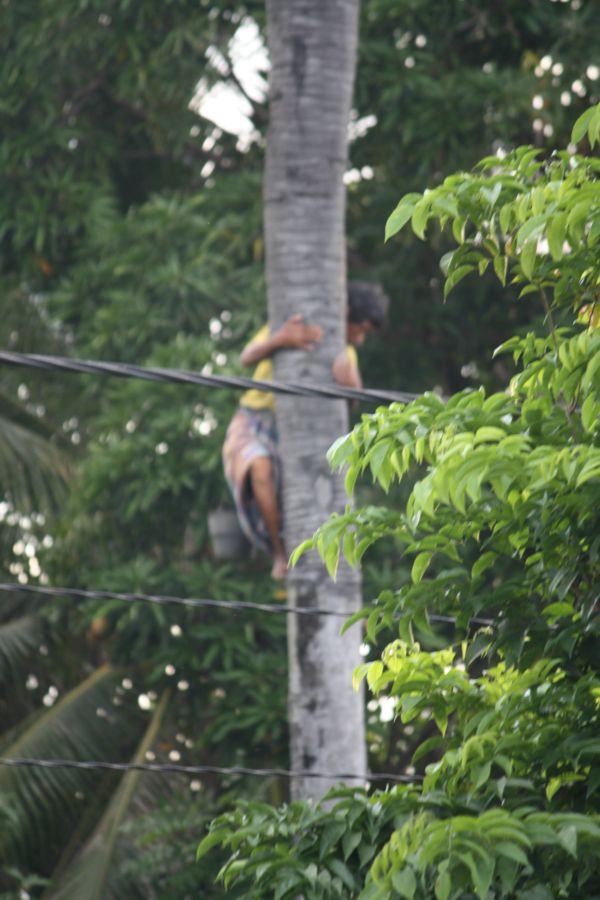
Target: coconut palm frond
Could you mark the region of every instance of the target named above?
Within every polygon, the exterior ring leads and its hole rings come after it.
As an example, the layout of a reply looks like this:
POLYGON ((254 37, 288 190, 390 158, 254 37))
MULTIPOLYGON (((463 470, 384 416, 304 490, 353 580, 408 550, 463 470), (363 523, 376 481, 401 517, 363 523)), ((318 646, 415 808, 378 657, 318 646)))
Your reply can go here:
MULTIPOLYGON (((30 863, 58 843, 64 843, 65 830, 70 828, 79 815, 78 805, 84 802, 91 803, 95 801, 94 787, 98 780, 97 773, 77 769, 30 767, 16 768, 0 766, 0 794, 4 801, 4 808, 10 807, 10 827, 0 827, 0 858, 12 858, 20 862, 30 863)), ((2 747, 3 757, 93 759, 112 759, 127 742, 128 734, 121 721, 113 721, 111 712, 115 678, 113 670, 105 665, 59 700, 53 707, 34 718, 28 728, 19 731, 13 742, 2 747)))
MULTIPOLYGON (((41 607, 39 596, 20 590, 20 585, 15 585, 13 590, 0 592, 0 625, 22 618, 29 617, 37 618, 41 607)), ((8 554, 15 541, 15 534, 10 534, 11 529, 0 525, 0 559, 4 549, 8 554)), ((4 580, 5 575, 0 575, 0 580, 4 580)))
POLYGON ((37 617, 27 615, 0 625, 0 684, 14 679, 20 670, 21 664, 30 658, 33 653, 37 653, 42 633, 41 621, 37 617))
MULTIPOLYGON (((120 829, 131 810, 142 774, 138 771, 130 771, 124 775, 97 827, 81 852, 58 879, 58 883, 48 893, 48 900, 79 900, 84 896, 89 900, 120 900, 111 885, 111 874, 116 870, 115 859, 118 849, 118 838, 120 829)), ((171 692, 166 691, 160 699, 147 730, 137 749, 133 762, 142 762, 154 744, 165 717, 171 692)), ((129 885, 127 900, 133 900, 129 885)))
POLYGON ((0 403, 0 487, 5 497, 9 498, 16 509, 22 510, 55 508, 63 494, 70 469, 68 460, 64 450, 53 444, 34 421, 37 427, 33 428, 32 417, 22 410, 14 417, 4 414, 0 403))
MULTIPOLYGON (((8 420, 15 424, 20 425, 28 431, 48 440, 55 437, 55 429, 42 417, 34 415, 21 403, 12 399, 4 392, 0 390, 0 418, 8 420)), ((57 435, 56 438, 62 444, 64 449, 68 449, 69 446, 62 435, 57 435)))

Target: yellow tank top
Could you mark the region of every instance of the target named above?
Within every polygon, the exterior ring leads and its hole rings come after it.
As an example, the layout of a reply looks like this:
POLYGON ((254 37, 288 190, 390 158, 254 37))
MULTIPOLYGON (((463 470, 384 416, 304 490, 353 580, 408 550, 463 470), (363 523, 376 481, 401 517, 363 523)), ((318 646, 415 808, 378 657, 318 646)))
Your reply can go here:
MULTIPOLYGON (((275 407, 274 393, 259 390, 252 388, 243 394, 239 404, 254 410, 269 409, 274 411, 275 407)), ((265 358, 259 362, 254 371, 252 376, 254 380, 273 381, 273 364, 271 358, 265 358)), ((269 336, 269 326, 265 325, 259 330, 250 343, 266 340, 269 336)), ((353 365, 358 369, 358 361, 355 348, 351 345, 347 345, 346 350, 348 357, 353 365)))

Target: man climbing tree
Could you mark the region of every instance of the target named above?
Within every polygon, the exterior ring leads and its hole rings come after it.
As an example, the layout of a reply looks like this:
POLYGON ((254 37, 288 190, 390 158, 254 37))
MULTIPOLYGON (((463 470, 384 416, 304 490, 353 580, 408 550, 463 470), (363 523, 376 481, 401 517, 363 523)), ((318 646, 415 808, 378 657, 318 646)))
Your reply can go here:
MULTIPOLYGON (((224 471, 233 496, 240 526, 255 548, 273 557, 272 578, 282 580, 287 572, 288 555, 283 541, 281 506, 281 462, 275 416, 275 398, 272 392, 252 388, 242 395, 239 407, 228 428, 223 450, 224 471)), ((362 385, 356 350, 362 345, 369 334, 383 326, 388 306, 388 297, 379 285, 362 282, 351 282, 348 289, 346 336, 347 346, 333 362, 332 374, 336 384, 359 389, 362 385)), ((283 350, 311 352, 322 339, 322 329, 317 325, 307 324, 298 313, 289 319, 279 328, 272 332, 268 325, 263 326, 241 353, 240 360, 244 365, 255 366, 253 380, 270 381, 273 376, 273 357, 283 350)))
MULTIPOLYGON (((270 327, 276 330, 295 313, 322 329, 322 339, 309 354, 282 349, 274 358, 274 376, 281 380, 332 383, 332 365, 345 346, 345 201, 343 179, 347 157, 347 132, 356 59, 358 0, 267 0, 268 36, 271 63, 270 114, 264 192, 267 282, 270 327)), ((347 771, 362 775, 367 771, 362 698, 351 689, 351 673, 359 658, 360 632, 354 627, 341 639, 337 617, 291 616, 288 631, 290 671, 289 697, 292 768, 333 772, 347 771)), ((343 482, 330 473, 325 454, 330 444, 348 428, 345 402, 278 398, 276 408, 282 463, 285 546, 290 550, 310 535, 328 513, 345 508, 343 482)), ((304 607, 326 607, 352 613, 360 604, 360 575, 344 566, 334 585, 316 556, 310 555, 287 574, 289 603, 304 607)), ((296 779, 291 786, 294 797, 319 797, 335 779, 296 779)))

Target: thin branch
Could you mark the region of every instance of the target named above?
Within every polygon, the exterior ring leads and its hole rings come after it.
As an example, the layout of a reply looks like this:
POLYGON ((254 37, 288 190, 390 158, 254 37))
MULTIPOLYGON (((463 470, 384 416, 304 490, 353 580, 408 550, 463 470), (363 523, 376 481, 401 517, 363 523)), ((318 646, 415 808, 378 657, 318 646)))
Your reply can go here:
POLYGON ((88 83, 84 85, 74 94, 72 98, 66 100, 63 105, 63 110, 58 119, 58 124, 63 124, 72 116, 76 116, 85 106, 88 100, 98 91, 103 87, 107 77, 107 71, 103 70, 91 79, 88 83))
MULTIPOLYGON (((557 364, 559 360, 559 352, 558 341, 556 333, 556 327, 553 318, 547 294, 544 288, 540 286, 540 293, 546 313, 546 317, 554 346, 556 356, 557 364)), ((561 390, 560 397, 562 401, 562 406, 568 419, 572 434, 577 437, 571 414, 576 404, 571 405, 566 402, 564 395, 561 390)))
POLYGON ((540 293, 546 314, 546 317, 548 321, 548 326, 552 337, 557 359, 558 361, 558 343, 556 335, 556 329, 546 291, 543 287, 540 287, 540 293))

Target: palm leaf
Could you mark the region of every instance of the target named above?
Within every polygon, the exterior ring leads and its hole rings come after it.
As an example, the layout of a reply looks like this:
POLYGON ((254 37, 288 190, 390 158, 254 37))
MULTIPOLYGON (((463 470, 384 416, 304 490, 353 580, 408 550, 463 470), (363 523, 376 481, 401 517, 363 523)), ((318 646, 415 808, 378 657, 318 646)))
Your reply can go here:
MULTIPOLYGON (((118 837, 120 828, 131 810, 132 803, 138 790, 142 773, 138 771, 131 771, 124 775, 96 829, 84 848, 60 878, 59 884, 48 895, 49 900, 78 900, 85 896, 87 900, 119 900, 111 885, 111 874, 116 870, 115 859, 118 849, 118 837)), ((136 763, 144 761, 146 753, 154 744, 164 719, 168 704, 170 692, 166 691, 159 702, 146 732, 132 761, 136 763)), ((133 900, 129 886, 127 900, 133 900)))
MULTIPOLYGON (((0 795, 5 809, 10 808, 10 828, 0 828, 0 858, 31 864, 56 847, 57 842, 64 844, 65 829, 70 829, 79 815, 77 795, 89 803, 95 801, 94 786, 98 781, 96 773, 77 769, 29 767, 18 768, 0 767, 0 795)), ((98 709, 112 710, 112 699, 115 683, 115 675, 109 666, 103 666, 59 700, 54 707, 35 717, 29 726, 17 732, 17 737, 2 750, 2 756, 32 758, 109 759, 128 741, 121 721, 118 728, 105 717, 98 716, 98 709)))
POLYGON ((65 453, 52 443, 39 427, 38 422, 35 429, 29 415, 23 410, 13 413, 14 417, 4 413, 0 403, 0 485, 5 495, 17 510, 43 509, 54 508, 62 496, 69 473, 69 465, 65 453))
POLYGON ((20 664, 28 659, 32 654, 37 652, 41 636, 41 620, 34 616, 27 615, 0 625, 0 684, 14 679, 19 672, 20 664))
POLYGON ((13 423, 21 426, 30 432, 38 435, 48 440, 54 437, 66 450, 69 446, 65 439, 60 433, 55 435, 55 429, 42 417, 34 415, 28 411, 24 405, 10 398, 2 391, 0 391, 0 418, 9 420, 13 423))
MULTIPOLYGON (((18 618, 29 616, 37 618, 40 610, 40 597, 20 589, 20 585, 11 585, 11 590, 0 592, 0 624, 8 623, 18 618)), ((6 527, 2 524, 0 528, 0 555, 5 549, 8 554, 15 540, 15 536, 10 527, 6 527), (3 538, 9 538, 6 542, 3 538)))

